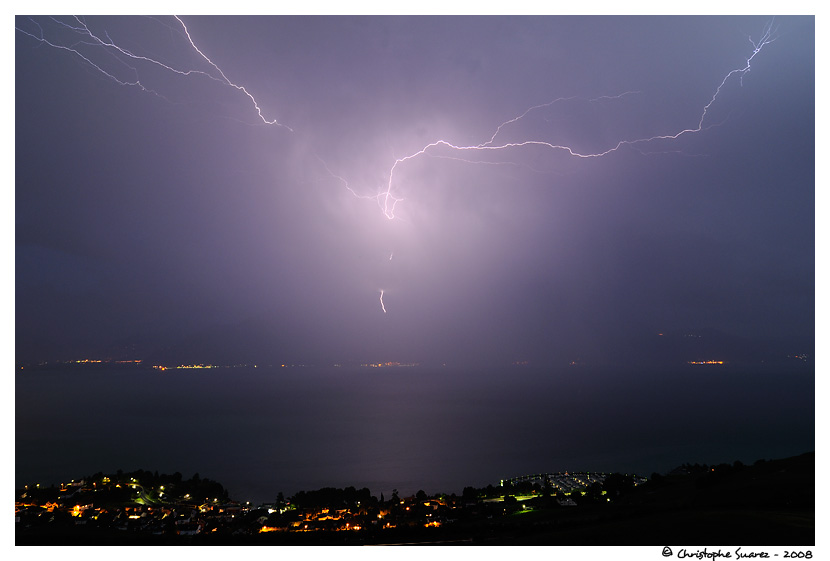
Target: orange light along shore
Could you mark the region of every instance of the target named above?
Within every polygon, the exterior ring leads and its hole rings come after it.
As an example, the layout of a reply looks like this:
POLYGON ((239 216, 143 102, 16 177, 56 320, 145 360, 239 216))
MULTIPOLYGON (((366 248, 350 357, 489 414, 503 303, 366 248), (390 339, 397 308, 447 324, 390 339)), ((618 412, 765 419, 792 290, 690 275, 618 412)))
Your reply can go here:
POLYGON ((722 365, 726 362, 722 361, 714 360, 708 360, 706 361, 690 361, 686 362, 689 364, 698 365, 722 365))

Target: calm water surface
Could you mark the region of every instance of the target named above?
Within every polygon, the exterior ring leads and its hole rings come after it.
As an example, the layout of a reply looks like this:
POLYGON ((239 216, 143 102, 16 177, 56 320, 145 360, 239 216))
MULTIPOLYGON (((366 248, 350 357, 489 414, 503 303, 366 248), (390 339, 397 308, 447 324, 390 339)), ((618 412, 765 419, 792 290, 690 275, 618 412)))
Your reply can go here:
POLYGON ((516 368, 488 371, 468 371, 446 368, 306 368, 302 367, 156 371, 91 370, 20 372, 16 373, 16 484, 54 483, 98 472, 145 470, 203 476, 223 483, 233 498, 255 502, 273 501, 277 494, 335 486, 368 487, 375 495, 418 491, 460 493, 465 486, 499 485, 499 479, 529 473, 572 470, 636 472, 647 476, 687 462, 716 463, 783 457, 813 450, 815 437, 813 371, 750 373, 725 369, 683 369, 676 373, 611 373, 576 370, 553 371, 516 368))

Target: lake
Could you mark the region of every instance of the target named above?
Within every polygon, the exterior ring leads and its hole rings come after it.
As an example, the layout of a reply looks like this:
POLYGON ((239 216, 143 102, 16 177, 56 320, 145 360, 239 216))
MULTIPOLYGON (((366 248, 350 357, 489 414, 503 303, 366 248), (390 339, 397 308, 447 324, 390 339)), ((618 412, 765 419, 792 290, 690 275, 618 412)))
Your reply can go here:
POLYGON ((519 367, 484 370, 442 367, 260 367, 155 371, 110 369, 17 371, 15 379, 15 485, 57 483, 99 472, 146 470, 210 478, 223 484, 233 499, 255 503, 273 501, 279 491, 288 497, 298 491, 328 487, 368 487, 374 495, 389 497, 395 488, 402 496, 420 490, 460 494, 465 486, 499 485, 500 479, 533 473, 563 471, 618 471, 646 475, 665 472, 685 462, 713 463, 779 458, 815 450, 814 370, 752 371, 706 365, 678 368, 676 372, 617 372, 519 367))

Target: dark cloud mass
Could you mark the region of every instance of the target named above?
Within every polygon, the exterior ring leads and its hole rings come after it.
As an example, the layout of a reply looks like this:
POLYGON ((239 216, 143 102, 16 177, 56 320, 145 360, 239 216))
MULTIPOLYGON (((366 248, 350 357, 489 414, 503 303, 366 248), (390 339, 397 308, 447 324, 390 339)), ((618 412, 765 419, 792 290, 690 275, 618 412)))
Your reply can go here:
POLYGON ((486 143, 501 124, 546 103, 501 130, 493 145, 537 139, 595 155, 628 141, 695 129, 724 76, 746 64, 770 17, 182 17, 195 44, 234 83, 251 92, 267 120, 275 119, 291 128, 264 124, 247 94, 225 82, 188 42, 175 18, 86 18, 90 30, 133 54, 176 68, 201 71, 186 76, 100 45, 77 47, 97 68, 73 52, 50 45, 74 45, 81 39, 78 20, 16 17, 15 76, 15 261, 17 362, 104 356, 202 361, 385 361, 510 363, 519 360, 545 363, 686 360, 683 349, 661 347, 656 334, 709 333, 722 344, 713 358, 748 360, 813 352, 815 304, 814 17, 774 18, 774 39, 752 60, 750 72, 730 77, 709 109, 702 130, 670 139, 626 145, 601 157, 583 159, 541 146, 459 151, 438 145, 395 167, 393 193, 401 198, 390 221, 371 197, 385 190, 395 162, 440 139, 465 147, 486 143), (144 86, 120 85, 104 73, 144 86))

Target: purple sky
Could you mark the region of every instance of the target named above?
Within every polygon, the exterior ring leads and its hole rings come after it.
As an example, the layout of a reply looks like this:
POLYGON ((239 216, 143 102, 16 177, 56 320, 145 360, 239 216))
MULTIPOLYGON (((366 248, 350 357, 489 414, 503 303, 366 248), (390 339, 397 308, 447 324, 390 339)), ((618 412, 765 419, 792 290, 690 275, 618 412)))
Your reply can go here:
POLYGON ((815 308, 815 36, 814 17, 181 17, 196 47, 175 18, 94 17, 78 19, 16 17, 15 56, 15 289, 17 362, 102 357, 203 361, 438 361, 614 364, 617 360, 652 359, 656 334, 707 333, 723 342, 712 358, 749 360, 757 347, 782 355, 813 352, 815 308), (393 168, 391 194, 400 199, 390 220, 376 198, 388 189, 393 168), (490 150, 426 147, 439 139, 460 147, 481 147, 499 130, 490 150), (741 74, 757 43, 772 20, 772 37, 741 74), (634 142, 688 131, 676 138, 634 142))

